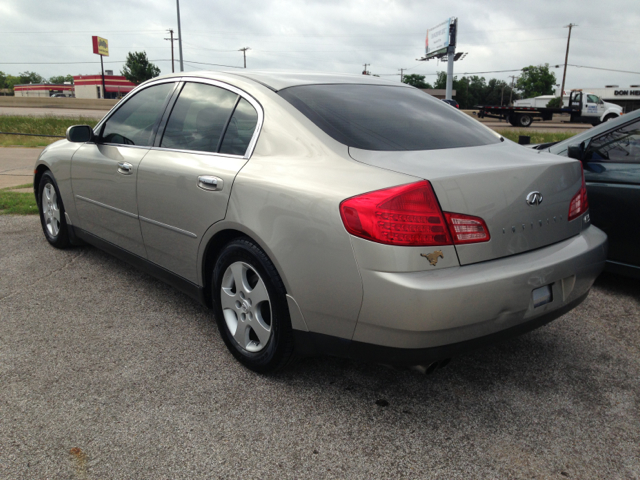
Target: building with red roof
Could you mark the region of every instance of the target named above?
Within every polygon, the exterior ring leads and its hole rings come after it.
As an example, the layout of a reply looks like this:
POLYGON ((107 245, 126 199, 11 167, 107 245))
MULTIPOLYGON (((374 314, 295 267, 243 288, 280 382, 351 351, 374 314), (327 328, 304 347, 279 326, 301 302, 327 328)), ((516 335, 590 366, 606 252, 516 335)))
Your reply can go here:
POLYGON ((14 95, 17 97, 49 97, 54 95, 58 96, 62 95, 67 96, 73 96, 74 92, 74 85, 68 84, 55 84, 41 83, 39 84, 19 84, 14 86, 14 95))
POLYGON ((123 76, 113 75, 105 75, 104 78, 106 92, 102 92, 102 75, 80 75, 74 77, 75 94, 76 98, 90 98, 94 99, 99 98, 121 98, 135 88, 137 85, 129 81, 123 76))

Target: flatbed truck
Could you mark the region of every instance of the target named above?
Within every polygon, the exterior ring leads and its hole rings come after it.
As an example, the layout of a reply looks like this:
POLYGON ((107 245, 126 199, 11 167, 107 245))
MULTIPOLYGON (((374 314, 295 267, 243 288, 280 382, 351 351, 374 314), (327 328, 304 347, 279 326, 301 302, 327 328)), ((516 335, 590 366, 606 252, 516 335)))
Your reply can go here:
MULTIPOLYGON (((588 123, 595 125, 618 117, 623 114, 620 106, 603 101, 595 95, 581 90, 571 90, 568 100, 568 106, 564 105, 564 98, 562 107, 554 108, 549 108, 545 106, 538 106, 540 97, 515 101, 513 106, 475 106, 478 118, 491 118, 504 119, 514 126, 527 128, 536 120, 548 121, 552 119, 554 114, 570 114, 570 123, 588 123)), ((545 99, 545 105, 549 101, 545 99)))

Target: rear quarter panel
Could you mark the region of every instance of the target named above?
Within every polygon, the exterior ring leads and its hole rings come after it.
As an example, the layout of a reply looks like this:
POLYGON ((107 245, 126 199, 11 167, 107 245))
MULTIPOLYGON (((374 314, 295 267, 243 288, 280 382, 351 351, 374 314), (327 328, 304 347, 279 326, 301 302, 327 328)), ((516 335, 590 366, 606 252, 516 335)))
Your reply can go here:
POLYGON ((242 230, 256 240, 267 253, 280 273, 288 293, 297 301, 310 331, 346 338, 352 338, 362 301, 362 283, 348 233, 343 226, 339 211, 339 202, 354 195, 377 189, 417 181, 415 177, 387 171, 358 163, 349 158, 347 147, 332 140, 278 96, 272 101, 261 99, 265 112, 265 120, 255 152, 234 182, 225 223, 231 225, 241 225, 242 230))

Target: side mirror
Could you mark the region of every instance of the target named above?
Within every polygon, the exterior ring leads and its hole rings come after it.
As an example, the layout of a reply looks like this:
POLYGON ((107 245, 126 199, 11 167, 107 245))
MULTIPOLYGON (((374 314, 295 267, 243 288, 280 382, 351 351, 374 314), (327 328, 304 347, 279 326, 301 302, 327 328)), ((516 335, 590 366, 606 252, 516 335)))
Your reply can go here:
POLYGON ((66 131, 66 138, 69 142, 78 143, 84 143, 92 141, 94 137, 93 131, 91 127, 87 125, 77 125, 69 127, 66 131))
POLYGON ((572 145, 568 147, 567 154, 569 158, 573 158, 582 161, 584 156, 584 144, 582 143, 578 145, 572 145))

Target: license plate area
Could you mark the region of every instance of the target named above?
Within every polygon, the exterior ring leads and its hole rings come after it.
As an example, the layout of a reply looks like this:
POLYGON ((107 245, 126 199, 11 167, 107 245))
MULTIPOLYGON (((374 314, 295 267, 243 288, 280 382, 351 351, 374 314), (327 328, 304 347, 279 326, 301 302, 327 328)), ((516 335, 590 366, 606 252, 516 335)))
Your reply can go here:
POLYGON ((545 286, 537 288, 532 291, 532 295, 533 307, 536 308, 552 302, 553 298, 551 285, 545 285, 545 286))

